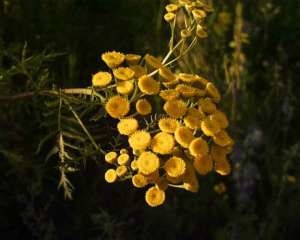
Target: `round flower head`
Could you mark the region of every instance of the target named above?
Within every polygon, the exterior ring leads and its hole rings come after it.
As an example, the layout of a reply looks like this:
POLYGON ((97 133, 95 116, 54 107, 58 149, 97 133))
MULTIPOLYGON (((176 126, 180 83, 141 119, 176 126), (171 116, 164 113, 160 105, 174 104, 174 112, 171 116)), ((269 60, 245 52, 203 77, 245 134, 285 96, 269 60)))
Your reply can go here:
POLYGON ((221 147, 217 145, 213 144, 211 148, 211 152, 210 153, 212 157, 213 161, 217 162, 220 161, 226 160, 226 156, 227 152, 226 148, 221 147))
POLYGON ((196 30, 196 35, 201 39, 205 38, 209 35, 207 33, 201 25, 197 25, 196 30))
POLYGON ((192 14, 195 20, 198 21, 202 21, 206 16, 206 12, 200 9, 194 9, 192 12, 192 14))
POLYGON ((206 91, 209 96, 213 98, 214 101, 219 102, 221 98, 221 96, 218 90, 213 83, 209 82, 206 85, 206 91))
POLYGON ((106 63, 109 68, 115 68, 122 64, 125 59, 125 55, 119 52, 113 51, 111 52, 107 52, 103 54, 102 55, 101 57, 104 62, 106 63))
POLYGON ((162 67, 160 68, 159 69, 159 74, 163 79, 163 80, 167 82, 171 82, 175 80, 176 80, 176 76, 166 67, 162 67))
POLYGON ((121 154, 118 158, 117 161, 119 165, 125 165, 129 162, 130 158, 128 154, 127 153, 123 153, 125 154, 121 154))
POLYGON ((136 150, 140 150, 140 151, 144 150, 150 145, 151 141, 151 137, 149 133, 143 130, 140 130, 135 132, 131 135, 130 136, 128 140, 129 144, 130 145, 132 149, 136 150))
POLYGON ((200 119, 201 120, 205 118, 205 115, 201 112, 195 108, 189 108, 187 114, 187 116, 192 116, 200 119))
POLYGON ((227 128, 229 124, 227 117, 224 113, 218 110, 219 111, 217 111, 213 114, 211 116, 212 119, 219 123, 220 127, 223 129, 227 128))
POLYGON ((159 159, 157 155, 149 151, 144 151, 146 152, 141 153, 137 161, 139 172, 145 175, 148 175, 155 172, 157 170, 158 170, 160 163, 159 159))
POLYGON ((179 92, 182 97, 193 97, 198 95, 201 94, 201 95, 205 93, 206 92, 203 92, 199 89, 193 87, 185 84, 180 84, 176 86, 175 90, 179 92))
POLYGON ((174 138, 172 135, 165 132, 159 132, 161 133, 157 133, 152 139, 151 146, 153 152, 161 154, 169 154, 171 153, 173 148, 174 148, 175 143, 174 138))
POLYGON ((217 133, 213 136, 213 141, 218 145, 222 147, 224 147, 232 144, 233 142, 232 138, 229 136, 227 132, 223 130, 224 131, 221 131, 217 133))
POLYGON ((185 126, 186 126, 191 129, 199 129, 201 126, 201 119, 199 117, 189 115, 185 117, 184 118, 184 122, 185 126))
POLYGON ((215 112, 216 110, 216 106, 212 101, 210 98, 207 98, 203 99, 203 98, 199 100, 198 104, 199 110, 203 112, 203 113, 207 113, 210 114, 215 112))
POLYGON ((128 65, 137 65, 139 62, 141 58, 141 56, 136 54, 126 54, 125 57, 126 61, 128 65))
POLYGON ((122 166, 118 166, 116 170, 116 173, 118 177, 123 177, 127 172, 127 167, 123 165, 122 166))
POLYGON ((202 156, 203 155, 198 155, 194 160, 194 161, 193 165, 197 172, 201 175, 205 175, 213 169, 213 163, 212 159, 210 155, 206 155, 202 156))
POLYGON ((160 95, 160 97, 167 101, 169 100, 173 100, 177 99, 180 95, 179 92, 173 89, 170 89, 166 90, 162 90, 159 95, 160 95))
POLYGON ((208 145, 206 141, 200 137, 199 138, 195 138, 190 144, 189 147, 189 151, 191 155, 197 157, 195 156, 201 155, 203 156, 208 154, 209 149, 208 145))
POLYGON ((195 171, 194 167, 189 163, 186 163, 186 170, 183 179, 183 186, 185 190, 192 192, 198 192, 199 188, 199 184, 195 171))
POLYGON ((181 81, 188 83, 196 82, 198 79, 197 75, 184 73, 180 73, 178 76, 181 81))
POLYGON ((181 30, 180 34, 182 38, 186 38, 190 37, 192 33, 191 32, 191 31, 187 29, 182 29, 184 30, 181 30))
POLYGON ((120 150, 120 154, 128 153, 128 150, 124 148, 123 148, 120 150))
POLYGON ((118 96, 111 97, 107 102, 105 105, 105 109, 108 114, 112 117, 115 118, 119 118, 123 117, 128 113, 130 109, 130 105, 128 100, 126 98, 116 95, 118 96))
POLYGON ((117 125, 117 128, 120 134, 125 135, 130 135, 135 132, 138 128, 138 121, 136 119, 132 118, 123 118, 125 119, 121 119, 117 125))
POLYGON ((172 88, 176 86, 179 82, 178 78, 175 79, 175 80, 167 82, 162 82, 163 86, 165 86, 167 88, 172 88))
POLYGON ((116 85, 117 85, 116 89, 118 93, 124 95, 128 95, 132 92, 134 88, 134 84, 132 80, 128 80, 130 81, 118 81, 116 85))
POLYGON ((176 119, 170 118, 163 118, 159 120, 158 124, 161 131, 168 133, 174 133, 176 131, 177 127, 181 126, 180 125, 179 123, 176 119))
POLYGON ((164 104, 163 108, 168 115, 173 118, 179 118, 186 114, 187 108, 187 107, 184 101, 180 100, 169 100, 164 104))
POLYGON ((178 9, 179 8, 178 5, 174 4, 168 4, 165 8, 167 12, 176 12, 178 9))
POLYGON ((148 65, 153 68, 156 69, 158 69, 163 66, 160 60, 153 56, 149 54, 146 54, 144 58, 144 59, 147 64, 148 65))
POLYGON ((155 187, 152 187, 148 189, 145 195, 145 200, 149 206, 154 207, 156 207, 164 203, 165 199, 165 192, 155 187))
POLYGON ((143 115, 147 115, 151 113, 152 111, 152 107, 150 103, 147 99, 139 99, 136 103, 136 110, 139 114, 143 115))
POLYGON ((112 151, 110 152, 109 152, 105 154, 105 160, 107 163, 114 164, 116 162, 117 158, 117 156, 118 156, 116 152, 112 151))
POLYGON ((108 169, 105 173, 104 177, 106 182, 111 183, 115 182, 117 179, 117 174, 115 170, 113 169, 108 169))
POLYGON ((134 77, 135 73, 131 68, 127 67, 120 67, 118 68, 113 70, 113 73, 116 79, 124 81, 126 81, 130 80, 134 77))
POLYGON ((166 178, 167 177, 160 177, 160 179, 159 177, 155 183, 155 187, 156 187, 160 190, 165 191, 168 187, 168 182, 166 178))
POLYGON ((144 67, 143 67, 139 65, 131 65, 130 68, 135 72, 134 77, 137 78, 138 78, 146 74, 147 73, 144 67))
POLYGON ((146 177, 141 174, 137 174, 132 177, 132 182, 134 186, 138 188, 142 188, 146 186, 148 184, 147 179, 146 177))
POLYGON ((169 23, 173 21, 175 19, 176 15, 174 14, 175 13, 169 12, 165 14, 164 17, 165 21, 169 22, 169 23))
POLYGON ((112 79, 112 75, 108 72, 97 72, 99 73, 94 74, 92 78, 92 82, 93 86, 98 87, 104 87, 111 83, 112 79))
POLYGON ((224 176, 225 175, 229 175, 231 171, 231 167, 227 159, 225 159, 221 161, 216 161, 214 167, 215 171, 219 174, 224 176))
POLYGON ((182 158, 174 156, 167 160, 164 166, 164 168, 168 176, 175 178, 182 176, 185 172, 186 168, 186 164, 184 160, 182 158))
POLYGON ((192 131, 186 127, 178 127, 175 132, 175 139, 182 147, 187 148, 188 148, 190 144, 194 138, 192 131))
POLYGON ((213 136, 220 131, 220 126, 218 122, 210 118, 211 117, 206 117, 201 123, 201 129, 206 136, 213 136))
POLYGON ((130 164, 131 169, 134 171, 138 170, 138 165, 137 160, 133 160, 130 164))
POLYGON ((153 95, 158 93, 160 89, 160 85, 159 82, 150 77, 146 75, 144 75, 140 77, 138 81, 138 86, 141 91, 142 92, 148 95, 153 95))

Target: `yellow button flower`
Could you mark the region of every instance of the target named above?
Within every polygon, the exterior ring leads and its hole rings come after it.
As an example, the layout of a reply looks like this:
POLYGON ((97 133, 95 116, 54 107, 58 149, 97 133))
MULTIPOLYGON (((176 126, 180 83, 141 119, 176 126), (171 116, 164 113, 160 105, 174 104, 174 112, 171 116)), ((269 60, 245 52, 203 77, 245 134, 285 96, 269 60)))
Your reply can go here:
POLYGON ((225 175, 229 175, 231 171, 231 167, 227 159, 224 159, 220 161, 216 161, 214 167, 215 171, 219 174, 224 176, 225 175))
POLYGON ((155 187, 152 187, 148 189, 145 195, 145 199, 148 205, 152 207, 156 207, 164 203, 165 199, 165 192, 155 187))
POLYGON ((147 64, 148 65, 155 69, 158 69, 163 66, 160 60, 157 58, 149 54, 146 54, 144 57, 144 59, 147 64))
POLYGON ((139 99, 136 103, 136 110, 139 114, 143 115, 147 115, 151 113, 152 111, 152 107, 150 103, 147 99, 139 99))
POLYGON ((107 52, 101 55, 102 60, 106 63, 109 68, 115 68, 122 64, 125 59, 125 55, 119 52, 113 51, 111 52, 107 52))
POLYGON ((187 107, 184 101, 180 100, 170 100, 166 102, 163 107, 164 111, 171 117, 174 118, 179 118, 185 115, 186 111, 187 111, 187 107))
POLYGON ((178 127, 175 132, 175 139, 182 147, 187 148, 188 148, 190 144, 194 138, 192 131, 186 127, 178 127))
POLYGON ((139 65, 131 65, 130 67, 135 73, 134 77, 137 78, 138 78, 146 74, 147 73, 144 67, 143 67, 139 65))
POLYGON ((121 119, 117 125, 117 128, 120 134, 125 135, 130 135, 135 132, 138 128, 139 127, 138 122, 136 119, 132 118, 123 118, 125 119, 121 119))
POLYGON ((116 78, 117 79, 122 81, 126 81, 130 80, 134 77, 135 73, 133 70, 128 67, 120 67, 118 68, 113 70, 113 73, 116 78))
POLYGON ((137 160, 133 160, 130 164, 131 169, 134 171, 138 170, 138 167, 137 160))
POLYGON ((186 164, 184 160, 182 158, 173 156, 169 159, 168 159, 164 165, 164 168, 168 176, 175 178, 177 178, 181 176, 185 173, 186 168, 186 164))
POLYGON ((115 118, 119 118, 124 117, 128 113, 130 109, 130 105, 128 100, 126 98, 119 96, 114 96, 109 99, 105 105, 105 109, 108 114, 112 117, 115 118))
POLYGON ((169 12, 165 14, 164 17, 165 21, 169 22, 169 23, 173 21, 175 19, 176 15, 174 14, 175 13, 169 12))
POLYGON ((213 136, 221 130, 219 123, 213 119, 209 118, 211 117, 206 117, 201 123, 201 129, 206 136, 213 136))
POLYGON ((156 154, 153 153, 149 151, 148 151, 141 153, 141 154, 137 160, 139 172, 143 174, 148 175, 155 172, 157 170, 158 170, 160 163, 160 161, 156 154))
POLYGON ((206 84, 206 91, 209 96, 213 98, 213 100, 216 100, 214 101, 219 102, 221 98, 221 96, 218 90, 213 83, 210 82, 206 84))
POLYGON ((194 166, 197 172, 201 175, 205 175, 213 169, 213 163, 212 159, 210 155, 206 155, 204 156, 198 155, 194 160, 193 166, 194 166))
POLYGON ((195 156, 201 155, 203 156, 208 154, 209 148, 207 143, 203 138, 199 137, 197 138, 196 138, 190 143, 189 147, 189 151, 191 155, 197 157, 195 156))
POLYGON ((177 99, 180 95, 179 92, 173 89, 167 89, 169 90, 164 90, 159 93, 160 97, 167 101, 169 100, 173 100, 177 99))
POLYGON ((121 165, 125 165, 129 162, 130 158, 128 154, 126 153, 124 153, 120 155, 117 159, 118 164, 121 165))
POLYGON ((118 166, 116 170, 116 173, 118 177, 123 177, 127 172, 127 167, 123 165, 122 166, 118 166))
POLYGON ((139 151, 145 150, 149 145, 150 147, 151 141, 151 135, 147 132, 143 130, 139 130, 130 135, 130 136, 128 140, 129 144, 130 145, 132 149, 137 150, 141 150, 139 151))
POLYGON ((163 80, 167 82, 171 82, 175 80, 176 80, 176 76, 166 67, 162 67, 160 68, 159 69, 159 74, 163 79, 163 80))
POLYGON ((98 87, 104 87, 111 83, 112 79, 112 75, 108 72, 104 72, 100 71, 93 75, 92 80, 92 82, 93 86, 98 87))
POLYGON ((181 126, 180 125, 178 121, 176 119, 172 118, 163 118, 159 120, 158 124, 161 131, 168 133, 174 133, 176 131, 177 127, 181 126))
POLYGON ((192 83, 197 81, 198 79, 197 75, 193 74, 184 73, 180 73, 178 76, 181 81, 188 83, 192 83))
POLYGON ((117 174, 115 170, 113 169, 109 169, 105 172, 105 176, 104 177, 106 182, 111 183, 115 182, 117 179, 117 174))
POLYGON ((200 9, 194 9, 192 12, 192 14, 195 20, 198 21, 202 21, 206 16, 206 12, 200 9))
POLYGON ((204 100, 203 98, 199 100, 198 104, 199 110, 203 112, 203 113, 207 113, 210 114, 216 112, 216 106, 212 101, 210 98, 205 98, 204 100))
POLYGON ((174 4, 168 4, 165 8, 167 12, 175 12, 179 9, 178 5, 174 4))
POLYGON ((132 182, 134 186, 138 188, 142 188, 146 186, 148 184, 147 179, 146 177, 141 174, 137 174, 132 177, 132 182))
POLYGON ((196 28, 196 35, 201 39, 205 38, 209 35, 207 33, 202 26, 198 24, 196 28))
POLYGON ((192 97, 200 95, 203 96, 205 93, 205 91, 201 90, 185 84, 178 84, 175 89, 175 90, 179 92, 182 97, 192 97))
POLYGON ((218 110, 212 114, 211 117, 213 120, 217 121, 222 129, 224 129, 228 127, 229 123, 226 115, 222 112, 218 110))
POLYGON ((105 154, 105 160, 107 163, 114 164, 116 162, 117 158, 117 156, 118 156, 116 152, 112 151, 110 152, 109 152, 105 154))
POLYGON ((161 133, 157 133, 152 139, 151 146, 153 152, 161 154, 169 154, 171 153, 173 148, 174 148, 175 142, 174 138, 172 135, 165 132, 159 132, 161 133))
POLYGON ((184 118, 184 122, 185 126, 191 129, 197 129, 201 128, 201 119, 197 117, 189 115, 185 117, 184 118))
POLYGON ((153 95, 158 93, 160 89, 160 83, 152 78, 146 75, 144 75, 140 77, 138 81, 138 86, 141 92, 142 92, 148 95, 153 95))
POLYGON ((134 82, 131 80, 127 81, 118 81, 116 85, 116 89, 119 94, 125 95, 129 95, 133 91, 134 87, 134 82))
POLYGON ((126 54, 125 57, 126 61, 128 65, 137 65, 139 62, 141 58, 141 56, 136 54, 126 54))
POLYGON ((218 145, 222 147, 224 147, 232 144, 233 142, 232 138, 229 136, 227 132, 223 130, 224 131, 221 131, 217 133, 213 136, 213 141, 218 145))

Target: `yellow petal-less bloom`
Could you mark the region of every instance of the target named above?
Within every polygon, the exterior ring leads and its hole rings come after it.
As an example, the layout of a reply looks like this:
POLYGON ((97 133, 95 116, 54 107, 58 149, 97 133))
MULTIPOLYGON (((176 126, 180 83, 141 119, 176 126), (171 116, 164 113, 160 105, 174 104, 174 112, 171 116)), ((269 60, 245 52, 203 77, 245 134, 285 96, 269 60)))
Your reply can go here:
POLYGON ((146 74, 147 73, 145 68, 139 65, 131 65, 130 68, 135 72, 134 77, 137 78, 138 78, 146 74))
POLYGON ((141 174, 137 174, 132 177, 132 182, 134 186, 138 188, 142 188, 145 187, 148 183, 147 178, 141 174))
POLYGON ((206 86, 209 81, 206 79, 198 75, 196 75, 197 79, 196 82, 201 84, 201 86, 206 87, 206 86))
POLYGON ((106 182, 111 183, 115 182, 117 179, 117 174, 115 170, 113 169, 108 169, 105 173, 104 177, 106 182))
POLYGON ((169 89, 169 88, 173 88, 174 87, 179 83, 179 79, 177 77, 175 80, 167 82, 162 82, 162 85, 169 89))
POLYGON ((180 73, 178 76, 181 81, 188 83, 192 83, 197 81, 198 79, 197 75, 185 73, 180 73))
POLYGON ((142 92, 148 95, 153 95, 158 93, 160 89, 160 83, 152 78, 146 75, 144 75, 140 77, 138 81, 138 86, 141 92, 142 92))
POLYGON ((206 16, 206 12, 200 9, 194 9, 192 12, 192 14, 195 20, 198 21, 202 21, 206 16))
POLYGON ((182 97, 193 97, 199 95, 204 95, 205 93, 204 91, 193 87, 185 84, 178 84, 175 89, 175 90, 179 92, 182 97))
POLYGON ((175 12, 179 9, 178 5, 174 4, 168 4, 165 8, 167 12, 175 12))
POLYGON ((197 129, 201 128, 201 119, 197 117, 189 115, 188 114, 185 118, 184 116, 184 122, 185 126, 186 126, 191 129, 197 129))
POLYGON ((119 165, 125 165, 129 162, 130 158, 128 154, 127 153, 123 153, 125 154, 121 154, 118 158, 117 161, 119 165))
POLYGON ((133 78, 135 74, 134 70, 130 69, 132 68, 126 67, 120 67, 118 68, 113 70, 113 73, 116 79, 123 81, 127 81, 132 79, 133 78))
POLYGON ((136 119, 132 118, 123 118, 125 119, 121 119, 117 125, 117 128, 120 134, 125 135, 130 135, 135 132, 138 128, 139 127, 138 122, 136 119))
POLYGON ((132 92, 134 88, 134 84, 132 80, 128 80, 130 81, 118 81, 116 85, 116 89, 118 93, 124 95, 128 95, 132 92))
POLYGON ((201 25, 197 25, 196 30, 196 35, 201 39, 205 38, 209 35, 207 33, 201 25))
POLYGON ((194 138, 192 131, 189 128, 185 127, 178 127, 175 132, 175 139, 182 147, 187 148, 188 148, 190 144, 194 138))
POLYGON ((123 165, 119 166, 118 166, 116 170, 116 173, 118 177, 123 177, 127 172, 127 167, 123 165))
POLYGON ((207 143, 203 138, 199 137, 197 138, 196 138, 190 143, 189 147, 189 151, 192 156, 197 157, 195 156, 201 155, 203 156, 208 154, 209 148, 207 143))
POLYGON ((213 120, 217 121, 222 129, 224 129, 228 127, 229 123, 226 115, 222 112, 218 110, 212 114, 211 117, 213 120))
POLYGON ((213 136, 213 141, 218 145, 222 147, 224 147, 232 144, 233 142, 232 138, 229 136, 227 132, 223 130, 224 131, 221 131, 217 133, 213 136))
POLYGON ((164 110, 170 117, 175 118, 179 118, 185 115, 186 111, 187 111, 187 107, 185 102, 181 100, 177 100, 178 99, 174 100, 170 100, 166 102, 165 103, 163 107, 164 110))
POLYGON ((204 114, 195 108, 189 108, 187 114, 187 116, 191 116, 201 119, 199 120, 203 120, 205 118, 205 114, 204 114))
POLYGON ((120 154, 128 153, 128 150, 124 148, 120 149, 120 154))
POLYGON ((206 117, 201 123, 201 129, 206 136, 213 136, 221 130, 220 126, 218 122, 214 120, 209 117, 206 117))
POLYGON ((177 99, 180 95, 179 92, 173 89, 170 89, 166 90, 162 90, 159 95, 160 95, 160 97, 167 101, 169 100, 173 100, 177 99))
POLYGON ((114 164, 116 162, 117 158, 117 156, 118 156, 116 152, 112 151, 110 152, 109 152, 105 154, 105 160, 107 163, 114 164))
POLYGON ((216 110, 216 106, 212 101, 210 98, 207 98, 203 99, 203 98, 199 100, 198 104, 199 110, 203 112, 203 113, 207 113, 210 114, 215 112, 216 110))
POLYGON ((165 132, 159 132, 161 133, 157 133, 152 139, 151 146, 152 151, 156 153, 163 154, 170 154, 174 148, 175 142, 173 135, 169 134, 165 132))
POLYGON ((213 83, 210 82, 206 84, 206 91, 209 96, 213 98, 214 101, 219 102, 221 98, 220 92, 218 90, 213 83))
POLYGON ((138 170, 138 167, 137 160, 133 160, 130 164, 131 169, 134 171, 138 170))
POLYGON ((168 133, 174 133, 176 131, 177 127, 181 126, 180 125, 179 123, 176 119, 170 118, 163 118, 161 119, 160 119, 158 124, 161 131, 168 133))
POLYGON ((141 153, 141 154, 137 160, 139 172, 145 175, 148 175, 155 172, 157 170, 158 170, 160 163, 160 161, 157 155, 149 151, 148 151, 141 153))
POLYGON ((213 144, 211 147, 211 151, 210 153, 212 157, 213 161, 217 162, 220 161, 226 160, 226 154, 228 153, 226 148, 221 147, 217 145, 213 144))
POLYGON ((192 32, 191 31, 187 29, 182 29, 184 30, 181 30, 180 34, 182 38, 187 38, 191 36, 192 32))
POLYGON ((156 207, 163 204, 165 200, 165 192, 161 190, 160 190, 154 186, 148 189, 145 195, 145 200, 148 205, 152 207, 156 207))
POLYGON ((158 69, 163 66, 163 65, 159 59, 149 54, 146 54, 144 57, 145 62, 150 66, 155 69, 158 69))
POLYGON ((92 76, 92 82, 93 86, 98 87, 104 87, 111 83, 112 79, 112 75, 108 72, 105 72, 102 71, 98 72, 92 76))
POLYGON ((213 163, 212 159, 210 155, 203 155, 205 156, 198 155, 194 160, 194 161, 193 165, 197 172, 201 175, 205 175, 213 169, 213 163))
POLYGON ((125 59, 125 55, 119 52, 113 51, 111 52, 107 52, 101 55, 102 60, 106 63, 109 68, 115 68, 122 64, 125 59))
POLYGON ((139 114, 143 115, 147 115, 151 113, 152 111, 152 107, 150 103, 147 99, 139 99, 136 103, 136 110, 139 114))
POLYGON ((125 98, 117 95, 110 98, 105 105, 105 109, 108 114, 112 117, 115 118, 119 118, 123 117, 128 113, 130 109, 130 105, 129 101, 125 98))
POLYGON ((175 13, 169 12, 165 14, 164 17, 165 21, 169 22, 169 23, 173 21, 175 19, 176 15, 174 14, 175 13))
POLYGON ((132 149, 137 150, 141 150, 139 151, 145 150, 149 145, 150 147, 151 141, 151 137, 150 133, 147 132, 143 130, 139 130, 130 135, 130 136, 128 140, 129 144, 130 145, 132 149))
POLYGON ((159 74, 163 79, 163 80, 167 82, 171 82, 175 80, 176 80, 176 76, 166 67, 162 67, 160 68, 159 69, 159 74))
POLYGON ((214 168, 217 173, 223 176, 228 175, 229 175, 231 171, 231 167, 227 159, 219 161, 217 161, 215 163, 214 168))
POLYGON ((186 168, 186 164, 184 160, 182 158, 173 156, 169 159, 168 159, 164 165, 164 168, 168 176, 175 178, 177 178, 181 176, 185 173, 186 168))
POLYGON ((125 57, 126 61, 128 65, 137 65, 139 62, 141 58, 141 56, 136 54, 126 54, 125 57))

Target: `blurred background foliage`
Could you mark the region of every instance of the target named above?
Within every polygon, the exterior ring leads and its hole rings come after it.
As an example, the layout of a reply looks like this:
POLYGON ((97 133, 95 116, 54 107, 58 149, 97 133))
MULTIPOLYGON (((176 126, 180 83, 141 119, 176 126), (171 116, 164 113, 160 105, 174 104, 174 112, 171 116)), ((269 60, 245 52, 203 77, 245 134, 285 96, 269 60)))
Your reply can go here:
MULTIPOLYGON (((237 142, 231 158, 233 173, 228 177, 218 177, 212 174, 200 179, 200 191, 196 194, 172 190, 167 193, 167 201, 162 207, 151 209, 144 202, 143 191, 132 188, 127 182, 111 185, 106 184, 103 179, 103 173, 106 167, 103 163, 103 156, 91 152, 92 145, 85 139, 76 139, 80 150, 73 155, 78 157, 67 175, 75 188, 72 201, 64 200, 63 191, 56 189, 60 178, 57 152, 54 147, 56 140, 51 116, 56 112, 57 101, 49 96, 39 96, 8 100, 5 96, 60 87, 84 87, 90 85, 91 75, 105 66, 100 62, 100 53, 110 50, 146 54, 163 55, 167 50, 169 30, 162 20, 163 9, 167 0, 1 0, 0 5, 0 213, 0 226, 2 239, 212 239, 295 239, 299 236, 300 208, 300 175, 299 104, 300 88, 296 81, 300 71, 299 47, 300 27, 300 2, 296 0, 283 1, 275 0, 238 1, 234 0, 214 1, 215 12, 210 16, 207 26, 209 37, 200 44, 180 62, 180 67, 184 70, 202 74, 215 82, 222 91, 225 99, 223 107, 232 119, 232 132, 237 142), (227 191, 221 194, 214 191, 214 185, 224 181, 227 191)), ((86 99, 77 99, 73 107, 96 137, 107 148, 106 137, 109 133, 97 132, 97 126, 108 124, 97 119, 104 113, 86 99)), ((70 118, 70 111, 62 119, 76 137, 82 130, 70 118)))

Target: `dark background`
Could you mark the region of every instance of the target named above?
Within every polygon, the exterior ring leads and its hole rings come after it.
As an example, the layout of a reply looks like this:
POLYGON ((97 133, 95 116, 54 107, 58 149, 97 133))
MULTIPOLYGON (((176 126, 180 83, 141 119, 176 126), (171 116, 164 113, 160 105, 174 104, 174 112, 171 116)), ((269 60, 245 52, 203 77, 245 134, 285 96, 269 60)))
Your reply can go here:
MULTIPOLYGON (((103 156, 85 157, 85 165, 78 161, 81 171, 69 174, 69 178, 75 188, 72 201, 64 200, 63 192, 57 189, 59 174, 57 166, 58 158, 54 156, 45 161, 46 156, 55 144, 55 137, 49 137, 40 151, 36 149, 49 131, 46 99, 38 97, 13 101, 0 101, 0 220, 1 238, 6 239, 241 239, 299 239, 300 194, 299 85, 300 63, 299 59, 300 17, 300 1, 267 0, 242 1, 243 9, 244 33, 248 35, 248 41, 242 48, 245 59, 241 69, 241 87, 235 91, 236 98, 233 102, 232 92, 225 80, 223 60, 227 56, 229 60, 235 50, 230 47, 236 24, 235 0, 214 1, 215 12, 207 20, 209 36, 200 46, 196 47, 190 57, 194 71, 203 75, 214 81, 224 95, 223 108, 232 119, 231 131, 236 143, 230 158, 233 170, 229 177, 220 177, 213 174, 200 178, 200 191, 196 194, 173 189, 167 190, 167 202, 159 208, 149 208, 144 201, 144 191, 133 188, 129 181, 110 185, 104 182, 103 173, 108 166, 101 164, 103 156), (227 192, 218 195, 212 187, 221 181, 227 185, 227 192), (218 17, 221 11, 231 15, 231 21, 224 23, 218 17)), ((167 1, 163 0, 0 0, 0 97, 55 87, 84 87, 90 85, 91 74, 105 67, 100 60, 100 55, 108 49, 131 53, 162 55, 167 51, 169 30, 162 18, 167 1)))

